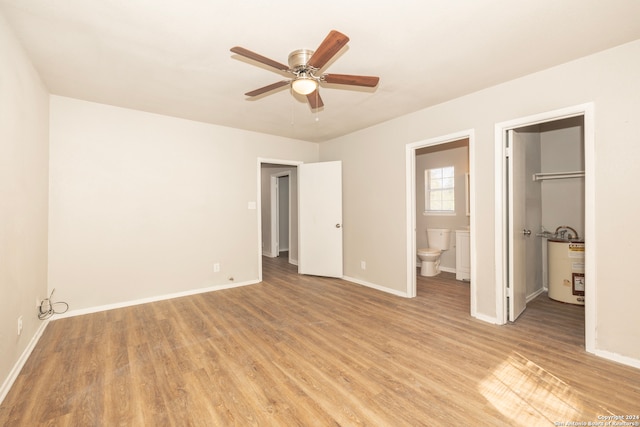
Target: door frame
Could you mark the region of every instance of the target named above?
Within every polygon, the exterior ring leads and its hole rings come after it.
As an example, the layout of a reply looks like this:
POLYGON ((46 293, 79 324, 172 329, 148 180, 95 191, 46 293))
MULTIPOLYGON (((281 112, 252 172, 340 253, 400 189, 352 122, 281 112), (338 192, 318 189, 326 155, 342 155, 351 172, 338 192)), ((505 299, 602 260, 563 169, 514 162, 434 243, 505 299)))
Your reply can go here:
POLYGON ((496 320, 498 324, 506 324, 508 316, 506 300, 508 276, 508 247, 507 243, 508 235, 507 225, 508 205, 508 197, 506 169, 506 135, 509 130, 573 117, 582 116, 584 121, 585 193, 585 241, 589 242, 585 247, 585 275, 588 279, 585 284, 585 294, 592 296, 585 299, 585 347, 588 352, 595 353, 596 298, 596 252, 597 244, 596 240, 595 207, 595 152, 594 109, 593 103, 586 103, 501 122, 495 124, 495 230, 496 238, 495 242, 496 282, 496 320))
POLYGON ((464 139, 469 139, 469 158, 470 234, 471 266, 470 293, 470 311, 472 317, 477 317, 476 254, 476 240, 475 205, 476 201, 475 192, 475 133, 474 128, 412 143, 406 145, 406 216, 407 268, 406 297, 412 298, 416 296, 417 278, 416 216, 416 170, 415 159, 417 150, 424 147, 439 145, 464 139))
MULTIPOLYGON (((279 201, 280 197, 279 178, 286 177, 291 181, 291 172, 289 171, 275 173, 270 175, 270 191, 271 197, 270 201, 271 221, 270 227, 272 236, 271 242, 270 253, 275 257, 279 256, 280 250, 280 234, 279 230, 280 216, 279 201)), ((289 236, 288 247, 291 248, 291 190, 289 186, 289 188, 287 196, 288 198, 289 220, 287 225, 289 229, 288 236, 289 236)), ((291 253, 289 250, 289 262, 291 262, 291 253)))
POLYGON ((296 167, 299 165, 305 163, 302 161, 298 161, 278 159, 265 158, 257 157, 257 199, 256 206, 257 210, 256 214, 257 218, 257 251, 258 273, 258 281, 263 281, 262 262, 262 215, 262 172, 261 174, 262 164, 273 164, 296 167))

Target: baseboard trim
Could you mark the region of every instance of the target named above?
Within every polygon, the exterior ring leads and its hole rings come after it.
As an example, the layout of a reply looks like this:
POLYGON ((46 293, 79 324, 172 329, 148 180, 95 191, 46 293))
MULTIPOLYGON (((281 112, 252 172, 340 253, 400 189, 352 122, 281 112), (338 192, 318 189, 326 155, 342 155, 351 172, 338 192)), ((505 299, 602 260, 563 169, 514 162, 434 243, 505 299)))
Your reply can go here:
POLYGON ((543 288, 540 289, 530 295, 526 297, 526 303, 528 303, 530 302, 541 294, 544 293, 545 289, 543 288))
POLYGON ((9 374, 0 388, 0 404, 2 403, 10 390, 21 371, 44 332, 49 322, 49 319, 42 321, 40 326, 19 358, 14 365, 9 374))
POLYGON ((343 276, 342 279, 351 282, 364 286, 388 293, 398 296, 407 298, 408 297, 406 292, 396 290, 385 287, 378 285, 359 279, 347 276, 343 276))
POLYGON ((501 324, 496 317, 493 317, 482 314, 474 313, 476 314, 472 314, 472 317, 481 321, 486 322, 492 324, 500 325, 501 324))
POLYGON ((639 369, 640 369, 640 360, 625 356, 615 353, 603 350, 594 350, 593 354, 600 357, 619 363, 639 369))
POLYGON ((88 314, 115 309, 133 306, 159 301, 193 295, 215 291, 234 288, 251 285, 259 283, 258 279, 250 281, 228 284, 218 285, 181 292, 168 294, 146 298, 99 306, 91 307, 83 309, 72 310, 65 313, 53 315, 52 319, 57 319, 88 314))

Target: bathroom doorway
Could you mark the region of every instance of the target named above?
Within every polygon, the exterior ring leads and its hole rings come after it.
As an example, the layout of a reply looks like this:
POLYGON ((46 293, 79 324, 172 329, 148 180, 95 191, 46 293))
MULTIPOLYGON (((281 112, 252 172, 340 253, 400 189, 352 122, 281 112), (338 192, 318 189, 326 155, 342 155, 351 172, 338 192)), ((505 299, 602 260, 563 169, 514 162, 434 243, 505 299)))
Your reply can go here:
POLYGON ((529 302, 548 290, 547 274, 548 268, 545 236, 552 235, 558 227, 567 226, 577 231, 581 238, 590 241, 584 246, 583 277, 587 277, 585 293, 585 333, 587 350, 593 337, 593 305, 589 298, 595 292, 595 279, 593 275, 594 243, 592 238, 595 226, 592 210, 588 208, 592 204, 593 180, 590 172, 593 168, 593 146, 592 106, 584 105, 507 122, 496 125, 496 141, 498 149, 496 163, 496 202, 496 229, 500 243, 497 247, 497 319, 500 324, 516 321, 529 302))
POLYGON ((476 304, 476 290, 474 282, 475 268, 475 240, 473 222, 474 185, 473 178, 474 134, 473 129, 407 145, 407 260, 407 297, 415 297, 417 292, 417 281, 420 265, 416 250, 427 243, 427 227, 451 229, 451 240, 450 249, 441 255, 441 271, 456 273, 456 265, 455 230, 467 229, 470 233, 470 270, 469 274, 470 282, 471 315, 475 316, 476 304), (455 212, 444 215, 425 215, 426 198, 425 193, 425 170, 431 167, 441 167, 450 161, 454 167, 456 194, 455 212))
MULTIPOLYGON (((427 233, 428 229, 448 230, 444 244, 448 243, 448 249, 442 250, 438 261, 432 264, 437 264, 437 269, 443 272, 456 273, 458 265, 456 242, 456 235, 469 230, 469 214, 466 184, 469 166, 468 139, 459 140, 416 149, 416 245, 418 249, 434 247, 434 242, 428 238, 427 233), (427 193, 433 198, 438 199, 429 204, 430 198, 427 193), (454 200, 441 200, 452 197, 454 200), (447 179, 447 174, 452 175, 447 179)), ((419 259, 417 271, 421 271, 419 259)))

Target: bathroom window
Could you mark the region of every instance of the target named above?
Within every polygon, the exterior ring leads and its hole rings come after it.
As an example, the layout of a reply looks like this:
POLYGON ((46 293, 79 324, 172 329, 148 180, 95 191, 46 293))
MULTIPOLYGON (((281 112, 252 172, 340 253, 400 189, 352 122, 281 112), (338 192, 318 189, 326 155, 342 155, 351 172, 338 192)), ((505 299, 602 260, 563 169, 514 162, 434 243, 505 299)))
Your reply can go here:
POLYGON ((455 214, 455 173, 453 165, 445 167, 425 170, 425 214, 440 214, 444 215, 451 214, 455 214))

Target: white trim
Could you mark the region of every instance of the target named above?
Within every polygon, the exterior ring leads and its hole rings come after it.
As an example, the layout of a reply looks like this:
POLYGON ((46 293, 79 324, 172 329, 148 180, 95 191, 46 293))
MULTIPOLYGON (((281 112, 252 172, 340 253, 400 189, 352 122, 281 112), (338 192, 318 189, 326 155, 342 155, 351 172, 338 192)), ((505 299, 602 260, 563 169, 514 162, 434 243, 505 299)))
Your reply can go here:
POLYGON ((486 320, 485 316, 480 314, 477 309, 478 291, 476 276, 477 276, 477 258, 478 248, 476 235, 477 225, 477 216, 472 212, 477 212, 476 197, 476 174, 475 170, 476 160, 476 146, 474 129, 469 132, 469 169, 467 179, 470 183, 469 188, 469 203, 467 208, 469 211, 470 227, 470 313, 472 317, 492 323, 494 323, 494 320, 486 320))
POLYGON ((546 289, 545 288, 541 288, 526 297, 526 303, 528 303, 530 302, 546 291, 546 289))
POLYGON ((3 402, 14 383, 30 356, 33 350, 42 336, 50 320, 49 318, 41 323, 40 327, 36 331, 34 335, 25 349, 12 368, 4 382, 0 388, 0 404, 3 402))
POLYGON ((344 276, 340 279, 347 281, 387 293, 406 298, 410 297, 404 292, 385 287, 369 282, 359 279, 347 276, 344 276))
POLYGON ((597 356, 614 361, 620 363, 636 368, 640 369, 640 360, 615 353, 603 350, 594 350, 593 353, 597 356))
POLYGON ((271 236, 270 243, 270 249, 269 251, 272 257, 277 257, 279 254, 279 239, 278 232, 279 234, 278 219, 278 178, 276 174, 270 174, 270 216, 270 232, 271 236))
POLYGON ((289 253, 289 262, 290 264, 292 259, 291 254, 291 217, 292 213, 291 202, 291 170, 270 174, 271 208, 271 251, 272 257, 277 257, 283 249, 279 238, 280 232, 279 224, 280 220, 279 204, 280 192, 278 179, 286 176, 289 180, 289 188, 287 192, 288 202, 288 235, 287 250, 289 253), (277 192, 274 191, 277 185, 277 192))
POLYGON ((419 142, 406 145, 406 198, 406 256, 407 260, 406 279, 406 289, 405 293, 407 297, 412 298, 416 296, 417 281, 416 272, 417 264, 416 257, 417 253, 416 246, 416 193, 415 164, 416 150, 422 147, 423 142, 419 142))
POLYGON ((252 280, 249 281, 213 286, 186 291, 162 295, 110 304, 69 311, 61 314, 57 314, 52 317, 52 319, 57 319, 71 317, 116 309, 128 307, 176 298, 210 292, 240 287, 258 283, 260 281, 252 280))
MULTIPOLYGON (((417 249, 416 244, 416 197, 415 158, 417 149, 465 139, 469 139, 469 174, 471 178, 470 196, 471 212, 475 212, 475 182, 473 178, 475 174, 475 133, 474 128, 412 143, 406 145, 406 231, 407 282, 406 289, 406 296, 411 298, 416 296, 417 249)), ((476 256, 476 243, 475 232, 476 228, 475 219, 476 215, 470 215, 471 274, 470 289, 470 313, 472 317, 481 318, 477 315, 476 256)))
POLYGON ((475 318, 481 321, 487 322, 487 323, 499 325, 499 319, 493 317, 478 313, 476 313, 475 318))
POLYGON ((455 211, 423 211, 423 216, 457 216, 458 213, 455 211))
MULTIPOLYGON (((507 235, 504 229, 506 218, 506 199, 505 140, 505 135, 508 130, 573 117, 582 116, 584 120, 585 192, 585 240, 589 242, 585 247, 585 276, 587 277, 585 293, 592 296, 596 296, 596 253, 597 249, 595 215, 595 144, 594 121, 594 103, 586 103, 578 105, 511 120, 495 124, 495 230, 496 238, 495 242, 496 300, 496 317, 501 325, 507 322, 506 304, 505 303, 507 259, 506 246, 507 235)), ((596 353, 596 298, 592 297, 585 300, 585 347, 588 352, 596 353)))
MULTIPOLYGON (((595 296, 596 292, 597 245, 596 238, 596 222, 595 218, 596 198, 595 149, 595 126, 594 103, 584 104, 584 139, 585 173, 585 238, 590 244, 585 246, 585 277, 591 277, 585 283, 585 294, 595 296)), ((585 299, 585 347, 588 352, 596 352, 596 336, 597 304, 596 297, 585 299)))
POLYGON ((273 254, 272 255, 271 251, 267 250, 263 250, 262 252, 262 256, 265 256, 270 258, 274 258, 277 256, 273 254))
POLYGON ((503 225, 506 220, 505 210, 507 209, 506 196, 507 187, 505 175, 506 171, 505 163, 507 154, 506 141, 505 136, 507 129, 500 126, 500 124, 496 124, 494 129, 495 147, 495 155, 494 166, 495 174, 494 178, 495 206, 495 224, 494 229, 496 237, 495 241, 496 301, 496 316, 497 324, 501 325, 507 323, 506 292, 506 286, 505 281, 508 280, 507 269, 507 236, 503 229, 503 225))

